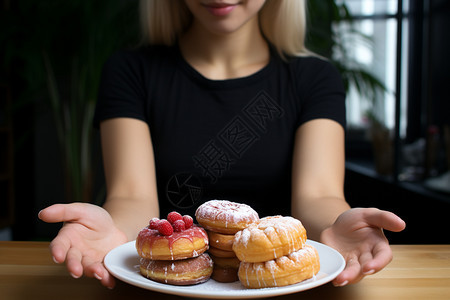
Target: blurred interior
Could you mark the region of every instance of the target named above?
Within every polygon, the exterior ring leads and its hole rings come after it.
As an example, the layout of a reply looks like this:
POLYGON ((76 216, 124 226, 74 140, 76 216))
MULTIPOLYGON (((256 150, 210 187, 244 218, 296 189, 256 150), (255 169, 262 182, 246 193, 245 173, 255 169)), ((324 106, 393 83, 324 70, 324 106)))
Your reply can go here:
MULTIPOLYGON (((310 14, 307 46, 314 51, 331 59, 340 68, 347 87, 346 181, 345 186, 346 199, 354 207, 376 207, 393 211, 407 222, 406 231, 394 234, 386 233, 392 243, 450 243, 450 235, 442 232, 447 226, 446 219, 450 214, 450 60, 447 55, 450 51, 450 0, 321 0, 308 2, 310 14)), ((38 210, 54 203, 86 201, 101 205, 105 192, 98 133, 90 123, 101 67, 108 56, 118 49, 135 45, 139 41, 137 11, 137 0, 40 0, 0 0, 0 186, 0 240, 49 240, 56 235, 61 224, 45 224, 37 219, 38 210)))

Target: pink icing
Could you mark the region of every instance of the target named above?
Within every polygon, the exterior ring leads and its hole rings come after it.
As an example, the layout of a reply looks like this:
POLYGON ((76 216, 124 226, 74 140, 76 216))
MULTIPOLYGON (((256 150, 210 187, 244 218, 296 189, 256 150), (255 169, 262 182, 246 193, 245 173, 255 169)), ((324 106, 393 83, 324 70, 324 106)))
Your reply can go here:
MULTIPOLYGON (((164 239, 168 241, 170 253, 173 253, 173 244, 178 240, 184 238, 189 240, 193 242, 194 237, 199 238, 203 238, 207 246, 208 242, 208 237, 204 229, 194 224, 191 228, 184 230, 180 232, 173 232, 173 234, 169 236, 165 236, 160 234, 157 230, 151 229, 148 227, 143 228, 139 233, 136 242, 136 249, 142 249, 144 244, 148 244, 148 248, 152 249, 153 245, 157 240, 164 239)), ((194 249, 193 256, 199 256, 194 249)), ((150 257, 153 255, 150 253, 150 257)))

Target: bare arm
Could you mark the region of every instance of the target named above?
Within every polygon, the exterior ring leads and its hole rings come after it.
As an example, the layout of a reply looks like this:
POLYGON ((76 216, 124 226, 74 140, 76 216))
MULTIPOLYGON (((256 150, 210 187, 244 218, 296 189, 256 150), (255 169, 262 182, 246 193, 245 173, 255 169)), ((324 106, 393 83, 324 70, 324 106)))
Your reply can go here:
POLYGON ((140 120, 125 118, 116 118, 102 122, 100 128, 107 192, 107 198, 103 207, 109 212, 117 227, 123 231, 129 240, 135 239, 139 230, 146 226, 150 218, 159 216, 159 209, 156 186, 156 180, 153 149, 148 125, 140 120))
POLYGON ((344 133, 342 126, 332 120, 322 119, 316 119, 308 122, 299 127, 296 134, 293 159, 292 188, 292 215, 304 223, 310 238, 318 240, 323 230, 331 226, 339 215, 350 208, 345 200, 343 189, 345 166, 344 133))
POLYGON ((63 226, 50 245, 51 253, 56 263, 66 262, 67 268, 74 278, 78 278, 84 274, 90 277, 95 277, 101 281, 104 286, 113 287, 115 283, 114 279, 103 264, 104 257, 110 250, 130 240, 135 239, 140 229, 147 225, 150 217, 157 216, 159 209, 157 199, 154 160, 150 135, 148 127, 144 122, 132 119, 120 118, 102 122, 101 127, 102 142, 107 189, 107 199, 103 208, 87 203, 56 204, 42 210, 39 214, 39 218, 46 222, 64 222, 63 226))
POLYGON ((351 209, 345 200, 343 190, 345 166, 344 149, 344 129, 337 123, 330 120, 319 119, 305 123, 299 128, 296 135, 293 164, 293 187, 292 214, 304 223, 308 233, 308 237, 322 242, 338 250, 346 260, 346 268, 332 281, 337 287, 357 282, 367 275, 375 273, 385 267, 392 260, 392 252, 382 230, 399 231, 405 229, 405 223, 393 213, 373 208, 359 208, 351 209))

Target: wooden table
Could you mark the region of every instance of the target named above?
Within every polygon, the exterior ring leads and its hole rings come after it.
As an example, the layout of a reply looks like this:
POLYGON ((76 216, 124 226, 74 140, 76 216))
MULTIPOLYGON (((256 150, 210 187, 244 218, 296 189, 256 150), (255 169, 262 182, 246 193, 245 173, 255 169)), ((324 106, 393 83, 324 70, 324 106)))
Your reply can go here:
MULTIPOLYGON (((17 299, 61 299, 65 300, 74 299, 183 299, 177 296, 162 294, 135 287, 119 281, 114 289, 110 290, 104 287, 95 279, 87 278, 74 279, 67 272, 64 265, 57 265, 52 260, 46 242, 0 242, 0 299, 12 300, 17 299)), ((450 299, 450 245, 393 245, 394 259, 385 269, 378 273, 367 277, 359 283, 340 288, 336 288, 329 284, 300 293, 282 296, 277 299, 396 299, 450 299)))

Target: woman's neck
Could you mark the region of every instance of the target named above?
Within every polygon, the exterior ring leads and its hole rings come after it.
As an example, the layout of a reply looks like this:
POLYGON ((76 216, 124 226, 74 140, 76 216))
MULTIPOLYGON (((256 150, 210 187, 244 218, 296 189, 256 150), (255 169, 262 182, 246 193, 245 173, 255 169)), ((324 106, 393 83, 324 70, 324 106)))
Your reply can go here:
POLYGON ((181 52, 186 61, 201 74, 207 78, 215 80, 219 80, 236 78, 248 76, 258 71, 268 64, 270 56, 268 44, 263 37, 260 31, 257 22, 257 18, 247 23, 244 27, 234 32, 226 34, 215 34, 205 29, 200 25, 194 22, 190 28, 180 40, 180 46, 181 52))

